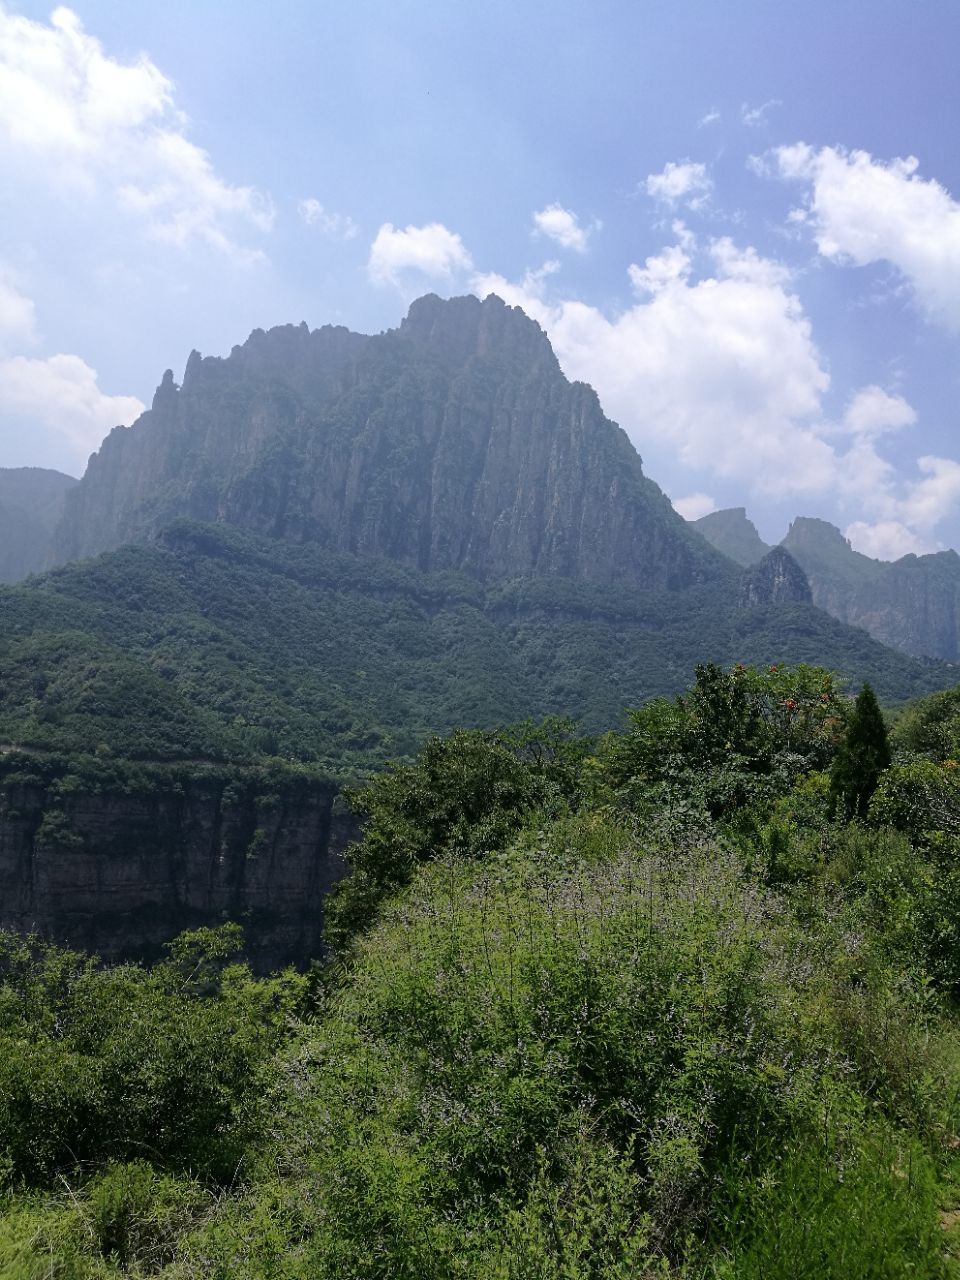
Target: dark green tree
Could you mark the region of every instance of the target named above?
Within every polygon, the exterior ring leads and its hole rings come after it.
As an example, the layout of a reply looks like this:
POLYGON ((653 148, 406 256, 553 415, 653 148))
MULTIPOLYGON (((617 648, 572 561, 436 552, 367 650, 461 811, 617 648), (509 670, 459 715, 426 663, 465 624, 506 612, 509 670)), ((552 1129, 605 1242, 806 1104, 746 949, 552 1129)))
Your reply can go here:
POLYGON ((874 693, 868 682, 864 684, 856 700, 846 734, 834 758, 831 769, 831 792, 835 806, 850 816, 863 817, 878 783, 881 772, 891 764, 891 755, 885 723, 874 693))

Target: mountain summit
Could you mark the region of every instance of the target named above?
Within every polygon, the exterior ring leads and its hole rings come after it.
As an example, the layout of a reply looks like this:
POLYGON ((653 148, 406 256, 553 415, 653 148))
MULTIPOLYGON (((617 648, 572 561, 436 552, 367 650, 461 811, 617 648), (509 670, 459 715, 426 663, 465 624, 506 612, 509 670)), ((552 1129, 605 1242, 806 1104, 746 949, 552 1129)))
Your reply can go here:
POLYGON ((151 537, 177 517, 232 524, 251 531, 363 555, 383 556, 425 570, 458 568, 481 576, 558 575, 601 583, 677 589, 726 576, 731 568, 676 514, 660 488, 644 475, 639 457, 623 431, 605 417, 591 387, 565 379, 545 334, 536 323, 495 296, 446 300, 430 295, 416 301, 398 329, 367 337, 331 325, 311 332, 306 325, 257 330, 225 359, 191 355, 180 387, 168 370, 148 411, 129 428, 117 428, 107 438, 69 500, 57 537, 56 556, 61 563, 151 537))

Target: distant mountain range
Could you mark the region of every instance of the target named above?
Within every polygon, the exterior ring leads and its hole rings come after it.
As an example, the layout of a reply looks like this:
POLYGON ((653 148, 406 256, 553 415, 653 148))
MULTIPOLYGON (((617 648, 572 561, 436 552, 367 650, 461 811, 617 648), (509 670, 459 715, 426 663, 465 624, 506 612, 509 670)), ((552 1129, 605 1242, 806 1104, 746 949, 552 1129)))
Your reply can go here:
POLYGON ((53 535, 62 513, 66 493, 78 483, 74 478, 53 470, 31 467, 0 470, 0 582, 14 582, 50 566, 54 558, 53 535))
MULTIPOLYGON (((934 657, 953 662, 960 660, 960 558, 954 550, 920 556, 908 555, 892 563, 876 560, 855 551, 837 527, 820 519, 802 517, 795 520, 781 544, 804 571, 810 583, 814 603, 841 621, 863 628, 878 641, 914 655, 934 657)), ((742 507, 714 512, 692 523, 710 544, 742 566, 754 565, 770 552, 742 507)))

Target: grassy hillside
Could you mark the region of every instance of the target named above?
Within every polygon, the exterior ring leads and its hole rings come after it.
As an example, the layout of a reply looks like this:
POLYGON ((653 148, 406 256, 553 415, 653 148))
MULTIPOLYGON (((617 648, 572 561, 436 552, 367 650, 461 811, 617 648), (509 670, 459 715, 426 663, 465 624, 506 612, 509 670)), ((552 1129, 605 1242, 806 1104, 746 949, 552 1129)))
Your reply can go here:
POLYGON ((269 754, 348 771, 412 753, 428 734, 551 714, 569 715, 588 731, 618 723, 624 706, 680 690, 695 662, 818 662, 857 682, 868 678, 888 702, 943 688, 953 679, 950 667, 907 659, 807 606, 736 610, 727 585, 657 593, 613 591, 560 579, 521 579, 493 585, 452 573, 424 575, 397 565, 259 538, 230 529, 180 523, 153 546, 129 547, 0 592, 0 739, 51 750, 111 753, 133 758, 253 760, 269 754))

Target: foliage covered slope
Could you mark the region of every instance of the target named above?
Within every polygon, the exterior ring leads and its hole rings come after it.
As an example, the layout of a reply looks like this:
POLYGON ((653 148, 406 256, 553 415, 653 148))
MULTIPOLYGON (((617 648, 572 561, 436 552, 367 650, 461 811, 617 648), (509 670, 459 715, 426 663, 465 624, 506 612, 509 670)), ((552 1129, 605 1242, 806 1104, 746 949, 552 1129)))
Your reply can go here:
POLYGON ((531 716, 569 714, 590 732, 618 722, 622 707, 679 691, 696 660, 824 663, 856 683, 868 678, 884 701, 900 701, 951 683, 951 669, 898 655, 804 604, 738 610, 726 582, 670 592, 616 591, 560 578, 522 578, 491 583, 451 573, 424 574, 399 565, 258 537, 231 528, 178 523, 155 545, 124 548, 91 562, 66 566, 26 585, 0 590, 0 740, 67 752, 103 751, 132 758, 252 760, 269 754, 318 763, 341 774, 413 752, 428 735, 458 726, 487 727, 531 716))
POLYGON ((12 1276, 208 1278, 618 1280, 648 1275, 688 1280, 834 1280, 956 1276, 960 1046, 956 1016, 960 789, 952 759, 899 751, 860 821, 849 823, 831 802, 828 770, 847 733, 848 706, 826 671, 703 668, 686 696, 632 712, 627 732, 578 740, 561 723, 490 733, 462 731, 374 781, 361 798, 367 828, 351 856, 360 880, 340 894, 338 959, 324 970, 257 981, 230 960, 230 931, 184 937, 157 969, 99 969, 64 953, 9 941, 0 955, 0 1072, 6 1207, 0 1232, 0 1272, 12 1276), (171 1120, 143 1129, 150 1109, 171 1120))

